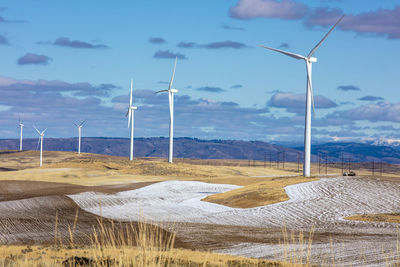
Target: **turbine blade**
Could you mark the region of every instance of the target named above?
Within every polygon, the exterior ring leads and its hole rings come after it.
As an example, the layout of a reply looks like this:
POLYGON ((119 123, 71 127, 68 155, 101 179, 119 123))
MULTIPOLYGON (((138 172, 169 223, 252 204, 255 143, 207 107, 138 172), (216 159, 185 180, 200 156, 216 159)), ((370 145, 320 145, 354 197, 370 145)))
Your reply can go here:
POLYGON ((21 124, 20 113, 18 113, 19 120, 19 124, 21 124))
POLYGON ((328 36, 340 22, 344 17, 346 15, 342 15, 339 19, 332 27, 328 32, 314 48, 312 49, 307 57, 309 58, 313 56, 313 55, 325 40, 328 36))
POLYGON ((40 142, 40 136, 38 139, 37 147, 36 148, 36 152, 38 150, 40 142))
POLYGON ((260 46, 260 47, 274 51, 281 53, 296 59, 305 59, 307 58, 301 55, 285 51, 278 49, 273 48, 261 45, 260 46))
POLYGON ((44 135, 45 131, 46 133, 47 128, 40 134, 43 135, 44 135))
POLYGON ((128 114, 128 128, 130 127, 131 119, 131 115, 132 111, 133 110, 129 109, 128 114))
POLYGON ((170 90, 162 90, 155 92, 155 94, 163 92, 168 92, 170 90))
POLYGON ((133 79, 131 79, 131 83, 130 98, 130 102, 129 107, 133 106, 132 105, 132 99, 133 85, 133 79))
POLYGON ((87 120, 85 118, 84 122, 83 120, 79 126, 83 126, 84 124, 87 120))
POLYGON ((174 79, 176 67, 177 61, 177 57, 176 57, 173 71, 171 79, 169 85, 168 89, 169 91, 172 87, 174 79))
POLYGON ((307 63, 307 76, 309 91, 310 89, 311 99, 312 105, 313 115, 315 115, 315 110, 314 97, 313 93, 312 80, 311 69, 309 65, 307 63))
POLYGON ((40 135, 40 131, 37 129, 35 125, 33 125, 34 129, 36 130, 39 135, 40 135))
POLYGON ((312 109, 314 117, 316 112, 315 111, 315 104, 314 99, 313 90, 314 89, 310 88, 311 97, 312 105, 312 109))
POLYGON ((73 123, 77 128, 78 126, 78 124, 74 123, 73 123))

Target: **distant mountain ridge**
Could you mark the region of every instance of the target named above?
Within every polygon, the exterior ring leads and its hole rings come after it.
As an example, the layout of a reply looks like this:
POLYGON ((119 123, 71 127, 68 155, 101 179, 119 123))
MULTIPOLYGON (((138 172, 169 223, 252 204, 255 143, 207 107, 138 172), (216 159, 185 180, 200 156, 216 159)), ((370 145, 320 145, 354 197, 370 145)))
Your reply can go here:
MULTIPOLYGON (((267 160, 278 161, 288 161, 297 162, 297 160, 302 161, 303 147, 291 148, 259 141, 221 140, 203 140, 195 138, 174 138, 174 157, 181 158, 214 159, 267 160)), ((395 164, 400 164, 400 150, 387 146, 378 146, 370 144, 358 143, 351 142, 347 143, 340 143, 332 142, 312 146, 312 161, 317 163, 319 154, 323 160, 327 156, 329 162, 340 162, 343 156, 345 161, 360 162, 370 161, 383 162, 395 164)), ((129 156, 129 138, 116 138, 86 137, 82 139, 82 152, 120 156, 129 156)), ((135 146, 134 151, 135 157, 167 157, 168 149, 168 138, 160 137, 153 137, 151 138, 135 138, 135 146)), ((44 150, 63 151, 77 151, 77 138, 45 138, 44 143, 44 150)), ((19 139, 0 139, 0 150, 17 150, 19 146, 19 139)), ((38 139, 24 139, 24 150, 36 150, 38 139)))
MULTIPOLYGON (((357 162, 380 162, 380 161, 393 164, 400 164, 400 150, 396 147, 381 145, 377 145, 364 143, 348 142, 330 142, 324 144, 312 145, 311 149, 313 154, 322 158, 328 157, 328 161, 340 162, 342 158, 346 161, 357 162)), ((299 147, 295 149, 303 149, 299 147)))
MULTIPOLYGON (((219 140, 204 140, 193 138, 174 138, 174 157, 183 158, 210 159, 219 159, 268 160, 277 161, 279 156, 279 161, 296 161, 302 157, 302 151, 260 141, 219 140)), ((86 137, 82 139, 82 152, 120 156, 129 156, 129 138, 123 138, 86 137)), ((154 137, 150 138, 135 138, 134 145, 134 157, 167 157, 169 139, 164 137, 154 137)), ((44 143, 44 150, 59 151, 77 151, 77 138, 45 138, 44 143)), ((0 139, 0 150, 18 149, 19 145, 19 139, 0 139)), ((26 150, 36 150, 38 139, 24 139, 22 147, 26 150)), ((314 156, 312 160, 318 160, 314 156)))

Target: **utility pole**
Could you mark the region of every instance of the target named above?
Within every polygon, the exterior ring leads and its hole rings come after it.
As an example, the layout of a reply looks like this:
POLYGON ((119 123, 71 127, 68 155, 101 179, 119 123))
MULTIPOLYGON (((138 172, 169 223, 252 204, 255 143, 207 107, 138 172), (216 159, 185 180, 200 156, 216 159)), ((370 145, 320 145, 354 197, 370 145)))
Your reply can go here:
POLYGON ((372 176, 374 176, 374 160, 372 163, 372 176))
POLYGON ((270 163, 270 168, 272 168, 272 152, 270 152, 270 161, 269 159, 270 163))
POLYGON ((283 153, 283 170, 285 167, 285 151, 281 152, 283 153))
POLYGON ((320 152, 318 152, 318 160, 319 166, 318 164, 319 168, 319 175, 321 173, 320 168, 321 163, 321 159, 320 152))
POLYGON ((279 156, 280 152, 277 152, 277 167, 279 170, 279 156))
POLYGON ((343 152, 341 152, 341 165, 342 175, 344 171, 344 163, 343 152))
POLYGON ((351 159, 349 156, 348 163, 349 173, 351 170, 351 159))
POLYGON ((297 155, 297 162, 298 172, 300 172, 299 165, 300 167, 299 161, 300 163, 299 156, 299 152, 297 155))
POLYGON ((380 176, 382 176, 383 169, 382 165, 382 161, 381 160, 380 167, 380 176))
POLYGON ((327 176, 327 171, 328 161, 328 157, 326 154, 325 159, 325 173, 327 176))
POLYGON ((268 153, 264 152, 264 168, 266 168, 266 162, 267 154, 268 153))

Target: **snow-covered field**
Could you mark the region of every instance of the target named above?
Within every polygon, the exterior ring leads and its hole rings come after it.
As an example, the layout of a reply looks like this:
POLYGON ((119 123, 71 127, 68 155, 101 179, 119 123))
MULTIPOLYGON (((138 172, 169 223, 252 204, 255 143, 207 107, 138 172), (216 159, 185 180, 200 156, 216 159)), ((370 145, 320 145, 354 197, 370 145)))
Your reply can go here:
POLYGON ((358 222, 344 220, 343 217, 356 214, 373 213, 400 212, 400 184, 390 182, 344 178, 326 178, 319 181, 292 185, 285 188, 290 200, 275 204, 254 208, 243 209, 239 208, 232 208, 216 204, 200 201, 206 196, 239 188, 238 186, 187 181, 168 181, 155 184, 135 190, 122 192, 115 194, 107 194, 88 192, 69 196, 84 210, 106 217, 121 220, 137 220, 143 217, 152 221, 167 221, 201 223, 265 227, 279 227, 285 224, 288 228, 309 230, 311 225, 315 225, 316 229, 333 230, 337 231, 356 230, 373 233, 382 232, 388 232, 396 228, 395 224, 358 222))
MULTIPOLYGON (((339 178, 325 178, 318 181, 288 186, 285 190, 291 200, 270 205, 248 209, 232 208, 202 201, 200 200, 209 195, 228 191, 239 187, 238 186, 186 181, 168 181, 155 184, 135 190, 122 192, 115 194, 107 194, 88 192, 69 196, 83 209, 89 212, 110 218, 121 220, 137 220, 143 218, 153 221, 167 221, 230 225, 264 227, 281 227, 285 226, 290 229, 309 230, 313 224, 316 231, 331 233, 354 234, 354 239, 340 245, 346 252, 348 261, 353 261, 356 257, 355 253, 360 254, 360 245, 364 250, 366 262, 372 264, 378 254, 383 255, 382 250, 391 250, 396 241, 396 224, 384 223, 359 222, 344 220, 343 217, 356 214, 400 212, 400 184, 392 182, 385 181, 337 177, 339 178), (373 238, 368 241, 363 237, 378 234, 385 237, 374 245, 373 238)), ((265 253, 259 251, 276 251, 264 244, 249 244, 236 245, 220 252, 257 257, 266 257, 265 253)), ((316 249, 315 253, 326 250, 330 244, 321 244, 325 249, 316 249)))

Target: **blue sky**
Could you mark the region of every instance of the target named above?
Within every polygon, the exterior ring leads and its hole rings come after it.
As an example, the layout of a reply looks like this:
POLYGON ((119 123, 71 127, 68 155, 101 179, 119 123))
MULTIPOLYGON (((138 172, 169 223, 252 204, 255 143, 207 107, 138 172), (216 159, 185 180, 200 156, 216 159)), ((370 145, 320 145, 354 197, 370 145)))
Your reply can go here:
POLYGON ((400 103, 399 86, 400 2, 392 0, 382 1, 319 0, 303 1, 299 0, 171 1, 101 1, 87 0, 53 1, 49 0, 21 1, 3 0, 0 7, 0 52, 2 56, 0 67, 0 138, 18 138, 18 113, 26 126, 25 137, 36 137, 32 127, 34 123, 40 128, 49 128, 46 134, 50 137, 69 137, 77 135, 73 122, 88 119, 87 124, 82 133, 86 136, 128 137, 126 113, 130 80, 134 78, 135 102, 139 108, 135 114, 135 133, 137 137, 164 136, 168 135, 168 95, 155 95, 154 91, 166 88, 172 71, 174 56, 179 56, 174 87, 180 90, 176 97, 175 135, 203 138, 234 139, 276 141, 303 141, 306 72, 304 63, 258 47, 262 44, 306 55, 324 35, 341 14, 346 14, 345 18, 315 54, 319 61, 313 65, 313 83, 317 109, 313 121, 313 141, 350 140, 400 140, 400 103))

